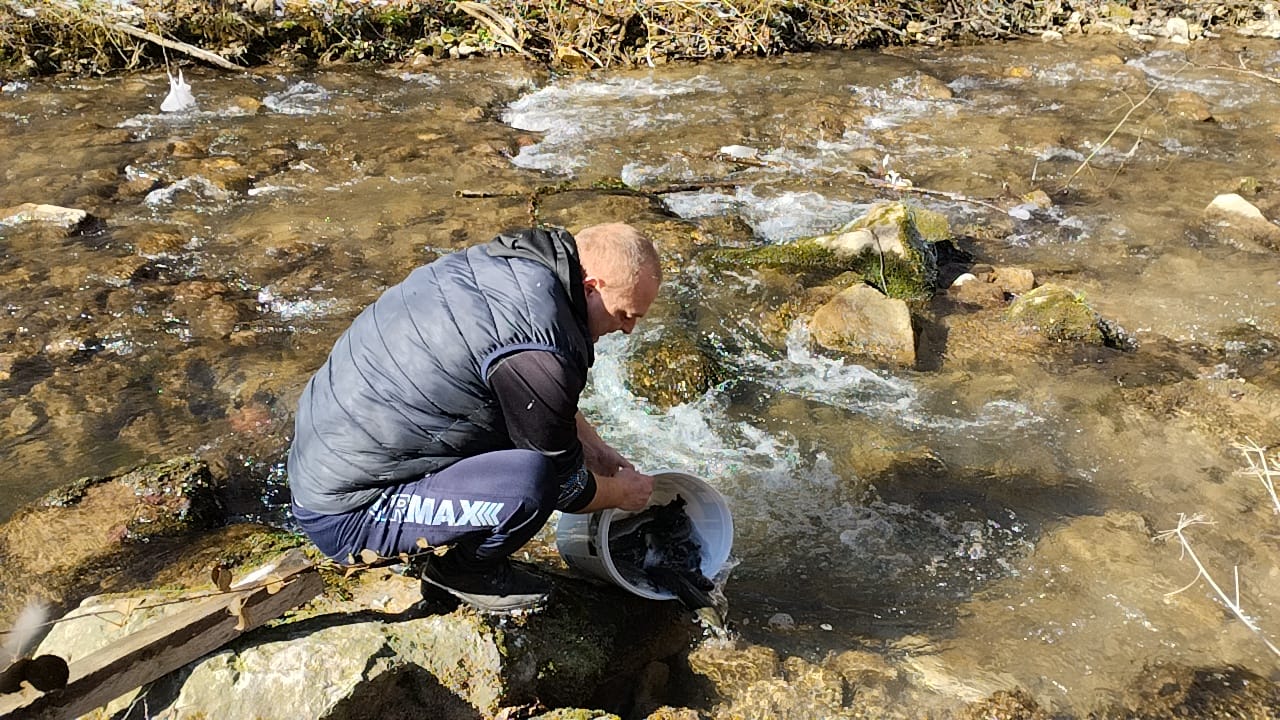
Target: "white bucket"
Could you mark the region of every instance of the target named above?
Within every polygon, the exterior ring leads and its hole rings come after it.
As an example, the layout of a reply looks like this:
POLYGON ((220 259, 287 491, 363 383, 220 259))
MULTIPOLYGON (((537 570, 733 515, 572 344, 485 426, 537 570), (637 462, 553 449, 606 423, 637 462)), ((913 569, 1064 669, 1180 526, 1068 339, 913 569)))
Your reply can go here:
MULTIPOLYGON (((727 502, 721 493, 701 479, 681 472, 665 471, 654 473, 654 489, 648 505, 665 505, 679 495, 686 501, 685 510, 694 528, 695 538, 701 547, 701 570, 704 577, 713 578, 727 562, 733 543, 733 521, 727 502)), ((674 593, 654 586, 643 580, 633 581, 622 574, 613 563, 608 544, 611 524, 638 513, 614 509, 608 509, 589 514, 562 514, 556 526, 557 550, 571 568, 610 582, 638 596, 658 600, 677 599, 674 593)))

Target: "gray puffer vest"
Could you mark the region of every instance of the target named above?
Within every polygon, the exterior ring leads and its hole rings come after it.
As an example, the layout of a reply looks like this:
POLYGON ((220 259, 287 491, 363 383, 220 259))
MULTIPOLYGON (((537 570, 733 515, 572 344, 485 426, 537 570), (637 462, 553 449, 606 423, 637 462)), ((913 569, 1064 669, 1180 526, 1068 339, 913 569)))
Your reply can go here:
POLYGON ((463 458, 512 447, 499 406, 486 381, 491 364, 508 353, 529 349, 555 351, 585 376, 594 358, 589 334, 576 245, 571 235, 563 230, 526 230, 499 235, 494 241, 446 256, 414 270, 403 282, 391 288, 356 318, 302 392, 295 420, 295 435, 288 459, 288 476, 295 503, 316 513, 335 514, 358 509, 374 501, 383 489, 437 471, 463 458))

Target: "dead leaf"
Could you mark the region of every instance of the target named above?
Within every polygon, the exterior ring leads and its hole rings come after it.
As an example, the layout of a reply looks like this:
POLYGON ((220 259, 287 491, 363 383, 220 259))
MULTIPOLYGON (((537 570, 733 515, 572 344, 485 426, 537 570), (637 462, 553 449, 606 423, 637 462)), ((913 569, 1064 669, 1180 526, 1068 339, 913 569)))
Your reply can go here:
POLYGON ((232 582, 232 573, 225 568, 216 565, 211 571, 211 579, 220 591, 225 592, 230 591, 232 582))
POLYGON ((234 600, 227 610, 238 619, 235 629, 240 632, 245 631, 249 626, 249 619, 245 610, 247 599, 245 596, 234 600))
POLYGON ((360 551, 360 558, 362 562, 368 565, 372 565, 376 563, 380 560, 380 556, 373 550, 367 548, 360 551))
POLYGON ((265 589, 269 595, 274 595, 284 588, 286 581, 283 579, 277 578, 273 578, 265 584, 265 589))
POLYGON ((418 548, 426 550, 431 548, 430 543, 423 537, 419 537, 415 542, 415 544, 418 548))

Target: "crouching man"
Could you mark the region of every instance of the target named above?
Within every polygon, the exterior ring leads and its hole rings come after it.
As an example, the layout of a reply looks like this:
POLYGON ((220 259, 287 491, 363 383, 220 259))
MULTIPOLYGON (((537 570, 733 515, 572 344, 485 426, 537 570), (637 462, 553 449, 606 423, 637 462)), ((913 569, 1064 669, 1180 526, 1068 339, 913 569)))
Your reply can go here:
POLYGON ((501 612, 534 606, 546 600, 550 587, 543 579, 512 566, 508 558, 542 528, 553 509, 582 514, 606 508, 637 510, 646 507, 654 482, 602 439, 577 408, 599 337, 617 331, 630 333, 658 294, 662 271, 653 244, 628 224, 590 226, 573 235, 558 229, 513 231, 420 267, 364 310, 344 333, 300 396, 287 468, 295 518, 320 550, 341 562, 368 549, 387 557, 417 552, 419 537, 434 546, 451 545, 446 555, 428 557, 422 580, 484 611, 501 612))

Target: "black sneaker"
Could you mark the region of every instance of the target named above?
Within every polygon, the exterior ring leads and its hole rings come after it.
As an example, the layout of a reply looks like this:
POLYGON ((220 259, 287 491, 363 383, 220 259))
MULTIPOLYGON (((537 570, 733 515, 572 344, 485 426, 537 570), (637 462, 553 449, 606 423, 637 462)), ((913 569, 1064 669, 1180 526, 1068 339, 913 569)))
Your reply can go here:
POLYGON ((429 556, 424 564, 421 576, 425 599, 430 589, 442 590, 482 612, 501 613, 533 608, 545 603, 551 590, 549 583, 533 574, 516 568, 505 558, 496 562, 468 562, 463 554, 451 551, 442 556, 429 556))

